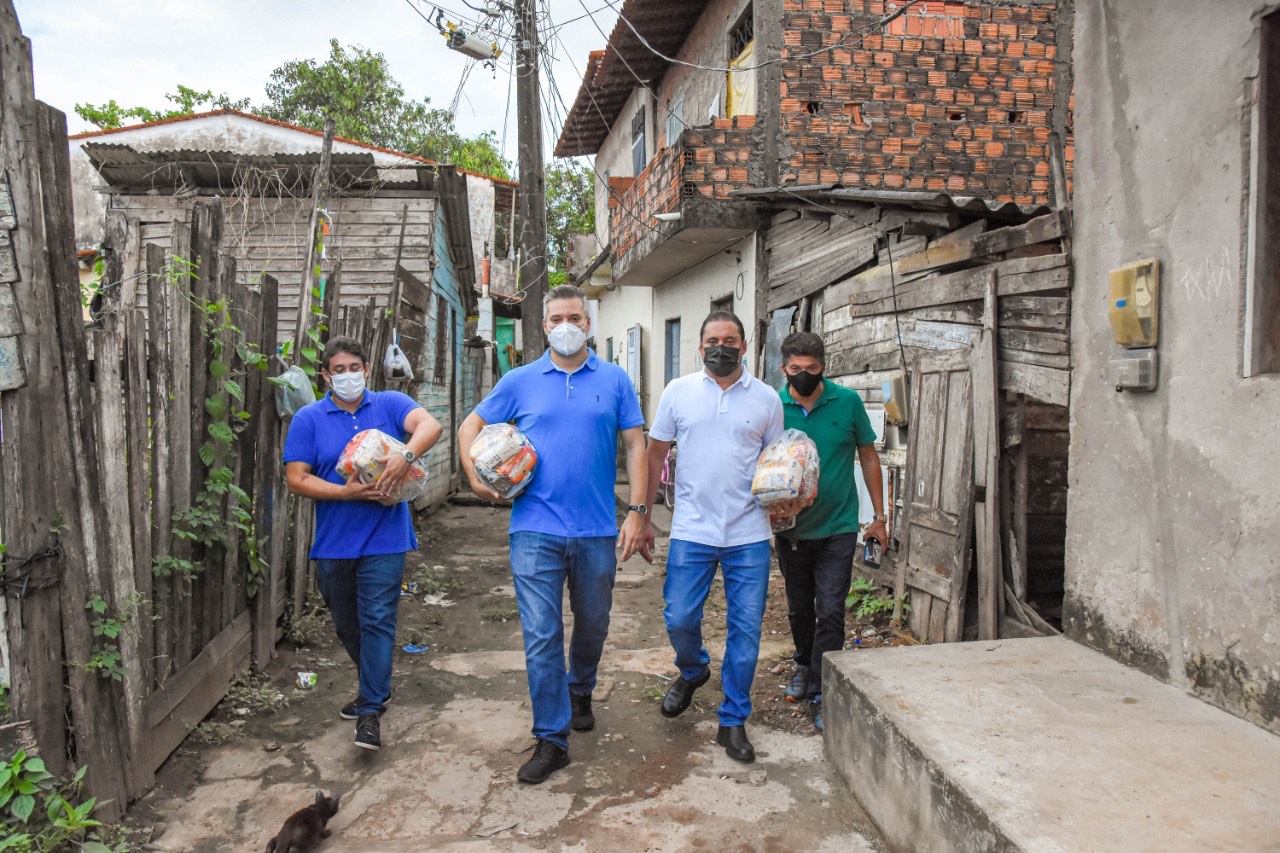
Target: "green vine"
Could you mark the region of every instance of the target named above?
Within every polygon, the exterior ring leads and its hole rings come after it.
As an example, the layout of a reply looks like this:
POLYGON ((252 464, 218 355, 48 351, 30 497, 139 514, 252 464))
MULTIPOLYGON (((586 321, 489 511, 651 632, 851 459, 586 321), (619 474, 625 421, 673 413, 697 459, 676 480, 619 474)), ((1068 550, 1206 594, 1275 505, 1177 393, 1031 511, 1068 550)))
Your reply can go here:
POLYGON ((86 608, 93 612, 91 624, 95 643, 90 659, 84 666, 88 669, 95 671, 102 677, 121 682, 129 670, 124 665, 119 641, 133 613, 142 600, 141 593, 134 593, 113 612, 108 613, 108 604, 100 595, 94 594, 86 604, 86 608))
MULTIPOLYGON (((209 550, 231 548, 229 530, 239 530, 241 547, 248 562, 247 590, 250 597, 255 596, 268 570, 253 517, 253 498, 235 483, 233 465, 235 445, 248 426, 251 415, 244 407, 243 379, 249 369, 266 370, 267 359, 232 321, 229 299, 211 301, 195 298, 191 300, 202 315, 200 329, 210 348, 208 393, 202 405, 209 418, 206 439, 198 451, 206 472, 205 482, 188 510, 174 516, 173 536, 209 550)), ((158 576, 194 579, 202 570, 202 563, 169 554, 155 559, 153 571, 158 576)), ((175 288, 181 280, 194 274, 196 263, 175 257, 165 266, 164 281, 175 288)))

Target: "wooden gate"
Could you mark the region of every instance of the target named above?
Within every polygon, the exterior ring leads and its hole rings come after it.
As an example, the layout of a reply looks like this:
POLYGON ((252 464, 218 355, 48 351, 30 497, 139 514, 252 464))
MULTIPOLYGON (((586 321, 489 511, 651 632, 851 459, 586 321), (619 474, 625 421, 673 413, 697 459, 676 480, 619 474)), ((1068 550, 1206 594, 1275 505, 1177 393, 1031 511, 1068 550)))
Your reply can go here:
POLYGON ((909 438, 904 494, 904 516, 899 537, 904 551, 898 556, 898 595, 909 591, 909 627, 919 638, 931 642, 955 641, 962 638, 964 603, 969 570, 974 481, 973 464, 971 378, 969 370, 970 349, 921 354, 913 367, 911 416, 914 427, 909 438))

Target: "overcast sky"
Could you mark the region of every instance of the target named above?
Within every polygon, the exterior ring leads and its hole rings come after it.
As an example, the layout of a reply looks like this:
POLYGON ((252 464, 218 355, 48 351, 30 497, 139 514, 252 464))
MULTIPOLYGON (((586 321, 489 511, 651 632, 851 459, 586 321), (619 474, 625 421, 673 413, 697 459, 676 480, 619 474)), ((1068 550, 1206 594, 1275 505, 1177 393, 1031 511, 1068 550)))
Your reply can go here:
MULTIPOLYGON (((431 4, 422 0, 225 0, 218 2, 184 2, 180 0, 14 0, 23 31, 33 42, 36 97, 66 112, 71 133, 93 129, 73 113, 75 103, 103 103, 114 97, 122 106, 169 107, 163 97, 179 84, 261 102, 270 71, 289 60, 326 57, 330 37, 385 54, 391 71, 412 98, 430 97, 433 107, 449 107, 469 60, 445 47, 444 39, 414 9, 434 18, 431 4)), ((565 103, 572 105, 589 51, 601 48, 617 17, 605 0, 547 0, 560 41, 552 43, 555 77, 565 103)), ((515 108, 507 54, 497 74, 476 64, 467 80, 455 122, 468 135, 491 129, 501 136, 506 122, 506 158, 515 158, 515 108)), ((481 18, 460 0, 442 1, 448 18, 481 18)), ((562 118, 547 133, 557 135, 562 118)))

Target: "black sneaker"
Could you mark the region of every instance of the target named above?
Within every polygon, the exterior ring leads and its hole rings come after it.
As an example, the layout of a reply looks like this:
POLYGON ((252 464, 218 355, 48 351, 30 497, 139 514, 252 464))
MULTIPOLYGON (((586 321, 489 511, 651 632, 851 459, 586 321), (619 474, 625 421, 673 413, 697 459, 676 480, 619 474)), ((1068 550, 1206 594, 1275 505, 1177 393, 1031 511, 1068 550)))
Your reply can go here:
POLYGON ((543 782, 555 771, 568 765, 570 761, 567 750, 550 741, 541 739, 537 743, 533 756, 520 768, 517 775, 518 781, 529 784, 539 784, 543 782))
POLYGON ((790 685, 786 689, 784 695, 788 702, 797 703, 803 701, 808 692, 810 677, 810 670, 808 666, 797 665, 790 685))
MULTIPOLYGON (((359 705, 359 696, 342 707, 339 712, 340 719, 353 721, 358 719, 357 709, 359 705)), ((391 697, 389 696, 384 705, 389 705, 391 702, 391 697)))
POLYGON ((376 751, 381 748, 380 731, 380 718, 378 714, 365 714, 360 717, 356 729, 354 742, 356 746, 369 750, 376 751))
POLYGON ((595 719, 592 712, 592 695, 578 695, 570 693, 570 700, 572 712, 571 728, 576 731, 589 731, 593 729, 595 724, 595 719))

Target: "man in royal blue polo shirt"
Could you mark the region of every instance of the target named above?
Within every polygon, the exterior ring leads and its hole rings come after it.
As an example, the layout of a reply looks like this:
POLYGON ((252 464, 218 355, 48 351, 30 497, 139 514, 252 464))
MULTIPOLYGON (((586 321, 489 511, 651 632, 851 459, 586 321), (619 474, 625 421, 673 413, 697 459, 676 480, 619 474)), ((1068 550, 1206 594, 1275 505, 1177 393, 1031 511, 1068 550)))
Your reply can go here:
POLYGON ((409 396, 397 391, 376 392, 365 389, 369 365, 363 345, 349 337, 331 338, 322 355, 322 376, 331 389, 324 398, 297 411, 289 428, 284 453, 287 483, 292 493, 315 500, 315 536, 309 557, 317 561, 317 585, 330 611, 339 639, 358 669, 359 689, 357 697, 340 711, 341 718, 357 720, 355 744, 365 749, 380 750, 380 717, 389 698, 396 619, 406 552, 419 548, 407 502, 391 503, 402 485, 413 461, 432 447, 442 434, 442 426, 409 396), (374 428, 407 443, 405 452, 387 457, 385 471, 375 483, 346 482, 336 469, 341 453, 356 433, 374 428))
POLYGON ((459 429, 459 449, 474 492, 493 501, 499 498, 475 472, 468 450, 486 424, 513 422, 530 440, 540 457, 531 483, 514 501, 509 531, 511 563, 522 627, 534 722, 535 752, 516 774, 520 781, 536 785, 567 764, 569 730, 585 731, 595 727, 590 698, 608 629, 616 569, 615 540, 622 549, 623 562, 639 549, 646 488, 643 421, 636 393, 624 369, 599 359, 585 344, 590 325, 584 293, 575 286, 552 288, 544 304, 544 325, 551 347, 539 360, 507 373, 459 429), (614 492, 618 433, 625 447, 631 506, 619 536, 614 492), (574 622, 566 673, 562 597, 567 579, 574 622))

